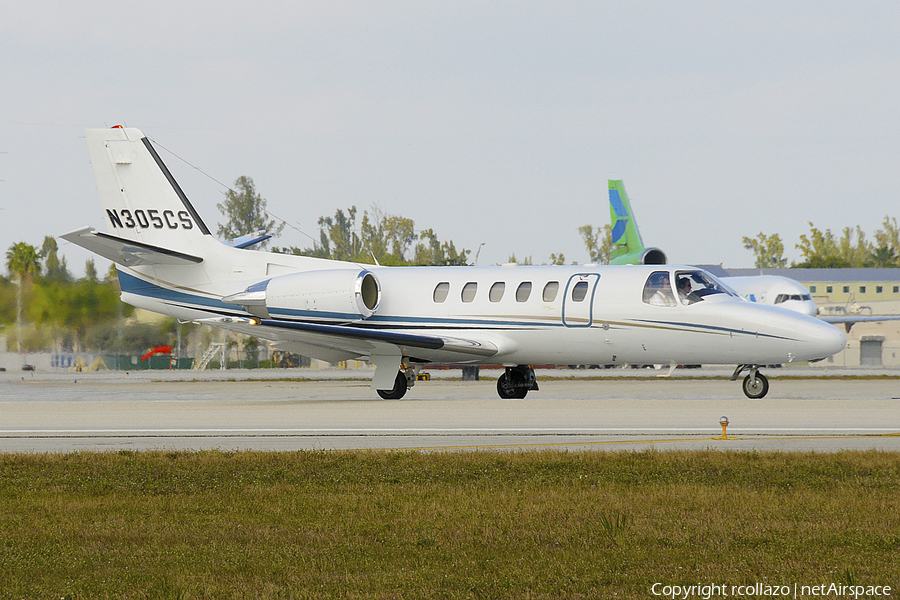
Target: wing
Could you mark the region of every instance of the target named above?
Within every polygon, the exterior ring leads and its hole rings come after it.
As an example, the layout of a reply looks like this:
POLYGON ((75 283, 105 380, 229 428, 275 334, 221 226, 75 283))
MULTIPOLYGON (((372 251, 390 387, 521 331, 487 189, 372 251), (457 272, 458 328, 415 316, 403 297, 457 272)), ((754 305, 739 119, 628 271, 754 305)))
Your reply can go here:
POLYGON ((340 356, 344 359, 351 358, 362 358, 387 354, 408 357, 427 362, 457 362, 474 361, 497 354, 499 350, 497 346, 489 341, 427 334, 411 333, 360 326, 337 325, 239 317, 216 317, 197 321, 274 341, 286 341, 299 343, 312 348, 322 348, 323 353, 310 351, 309 355, 316 357, 326 353, 331 357, 340 356))
POLYGON ((900 315, 874 315, 870 316, 823 316, 817 317, 821 320, 833 324, 844 324, 845 328, 848 333, 854 324, 858 323, 891 321, 896 320, 900 320, 900 315))

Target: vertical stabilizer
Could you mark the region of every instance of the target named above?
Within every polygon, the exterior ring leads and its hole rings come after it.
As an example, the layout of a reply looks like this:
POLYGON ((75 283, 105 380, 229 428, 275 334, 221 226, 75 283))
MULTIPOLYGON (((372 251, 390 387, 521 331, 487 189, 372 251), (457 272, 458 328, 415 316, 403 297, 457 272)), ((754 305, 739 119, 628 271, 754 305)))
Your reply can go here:
POLYGON ((616 265, 631 264, 666 264, 667 260, 665 254, 657 248, 645 248, 642 241, 622 180, 608 180, 610 212, 611 234, 613 247, 610 253, 610 264, 616 265))
POLYGON ((609 193, 610 215, 611 220, 613 249, 610 256, 614 258, 643 249, 643 245, 622 180, 608 180, 609 193))
POLYGON ((88 147, 97 182, 107 232, 116 237, 149 245, 193 254, 213 239, 208 229, 147 138, 138 129, 116 127, 109 129, 93 129, 85 131, 88 147))

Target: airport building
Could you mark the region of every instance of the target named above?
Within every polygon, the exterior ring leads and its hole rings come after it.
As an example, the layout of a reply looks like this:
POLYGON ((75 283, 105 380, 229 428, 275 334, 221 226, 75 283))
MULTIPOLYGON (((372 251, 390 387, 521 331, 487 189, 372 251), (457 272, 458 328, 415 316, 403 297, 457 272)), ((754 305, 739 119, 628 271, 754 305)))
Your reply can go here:
MULTIPOLYGON (((775 275, 793 279, 806 287, 809 291, 818 308, 820 316, 853 316, 900 315, 900 268, 827 268, 815 269, 803 268, 781 269, 724 269, 720 267, 704 267, 718 276, 733 276, 775 275)), ((853 367, 859 366, 886 367, 900 367, 900 321, 884 321, 880 322, 852 324, 847 333, 848 345, 844 351, 816 365, 824 367, 830 366, 853 367)))

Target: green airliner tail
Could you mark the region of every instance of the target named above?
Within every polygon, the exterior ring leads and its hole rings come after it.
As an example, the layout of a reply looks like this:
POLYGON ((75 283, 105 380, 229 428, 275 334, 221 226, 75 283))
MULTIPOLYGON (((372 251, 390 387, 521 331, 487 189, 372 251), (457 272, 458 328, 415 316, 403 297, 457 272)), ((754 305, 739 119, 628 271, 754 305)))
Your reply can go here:
POLYGON ((615 265, 640 264, 666 264, 667 260, 664 252, 657 248, 648 248, 644 247, 622 180, 609 180, 609 197, 613 247, 611 251, 611 257, 610 264, 615 265))

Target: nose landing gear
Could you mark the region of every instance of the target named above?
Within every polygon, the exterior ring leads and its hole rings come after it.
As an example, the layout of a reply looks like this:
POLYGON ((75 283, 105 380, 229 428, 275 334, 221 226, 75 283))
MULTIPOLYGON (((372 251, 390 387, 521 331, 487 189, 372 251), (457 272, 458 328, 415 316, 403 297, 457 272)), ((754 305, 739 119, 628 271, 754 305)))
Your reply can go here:
POLYGON ((749 374, 744 379, 742 385, 743 391, 748 398, 753 399, 761 399, 767 394, 769 387, 768 379, 763 374, 758 372, 759 365, 738 365, 731 379, 734 382, 744 370, 749 370, 749 374))

